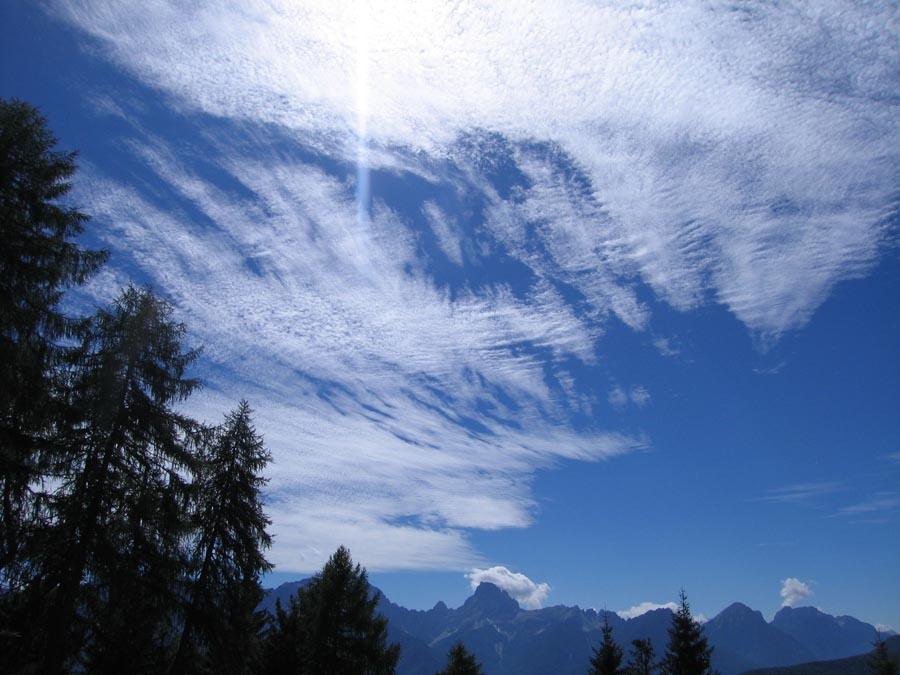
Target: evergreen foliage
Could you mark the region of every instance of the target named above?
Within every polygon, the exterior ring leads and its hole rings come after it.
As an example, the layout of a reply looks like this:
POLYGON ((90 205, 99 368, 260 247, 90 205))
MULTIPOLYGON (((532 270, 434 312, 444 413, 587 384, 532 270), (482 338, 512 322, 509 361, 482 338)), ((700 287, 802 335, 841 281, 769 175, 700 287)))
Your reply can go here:
POLYGON ((353 564, 349 551, 342 545, 331 557, 320 572, 292 598, 289 609, 285 610, 279 605, 276 610, 275 625, 269 633, 267 643, 267 675, 291 675, 328 673, 332 675, 391 675, 395 670, 400 651, 399 645, 387 645, 387 620, 376 613, 379 596, 371 594, 365 569, 353 564))
POLYGON ((75 334, 78 323, 62 314, 58 306, 65 290, 83 283, 105 262, 106 252, 84 250, 73 239, 83 232, 87 216, 75 209, 58 203, 71 189, 68 180, 75 171, 75 154, 55 150, 56 141, 38 110, 21 101, 0 99, 0 300, 0 503, 0 582, 7 587, 20 588, 27 525, 36 518, 35 510, 43 506, 34 486, 39 483, 54 418, 60 411, 60 363, 67 351, 57 341, 75 334))
POLYGON ((209 430, 175 409, 199 386, 186 372, 199 353, 185 347, 185 327, 173 319, 174 308, 147 289, 126 288, 110 306, 87 318, 67 317, 58 309, 65 291, 86 281, 105 261, 107 253, 83 250, 74 240, 84 230, 85 214, 57 203, 69 191, 75 155, 54 150, 55 140, 38 112, 26 103, 0 100, 0 416, 0 672, 57 675, 70 672, 156 675, 176 668, 183 673, 251 673, 265 621, 255 610, 262 596, 259 575, 272 568, 262 554, 271 542, 261 504, 262 472, 270 458, 253 427, 249 405, 243 401, 220 428, 209 430))
POLYGON ((655 652, 650 639, 636 639, 632 641, 632 648, 630 652, 630 659, 626 672, 630 675, 650 675, 657 670, 659 666, 655 662, 655 652))
MULTIPOLYGON (((163 649, 152 638, 167 628, 166 615, 177 579, 182 575, 185 561, 179 544, 188 526, 178 507, 188 496, 183 476, 196 464, 187 444, 195 423, 173 409, 197 387, 196 381, 185 378, 185 371, 198 352, 183 349, 184 326, 172 320, 172 307, 149 291, 128 287, 108 310, 100 310, 91 320, 83 342, 67 422, 63 429, 67 453, 60 465, 60 485, 54 497, 55 518, 41 563, 44 577, 54 591, 45 628, 44 675, 56 675, 72 652, 79 618, 87 629, 107 625, 106 642, 114 649, 125 649, 118 632, 123 628, 114 615, 124 607, 115 599, 128 596, 132 612, 141 611, 143 621, 158 619, 158 627, 146 634, 148 652, 159 654, 163 649), (90 615, 80 616, 85 607, 90 615)), ((134 659, 134 644, 128 648, 134 659)))
POLYGON ((666 675, 714 675, 715 671, 711 668, 711 657, 713 649, 708 645, 707 640, 704 636, 702 627, 692 617, 685 592, 682 590, 680 594, 680 607, 673 617, 671 626, 669 630, 669 641, 666 654, 662 662, 662 672, 666 675))
POLYGON ((296 594, 289 598, 289 606, 286 610, 278 599, 276 602, 275 615, 265 634, 264 649, 264 675, 302 675, 306 672, 303 665, 303 652, 299 600, 296 594))
POLYGON ((199 472, 194 487, 196 532, 191 559, 193 576, 189 585, 189 593, 178 650, 170 673, 199 672, 190 666, 203 664, 203 670, 218 673, 245 673, 259 656, 257 607, 263 596, 259 575, 272 569, 263 552, 272 544, 266 529, 270 522, 262 510, 260 492, 266 481, 261 475, 271 458, 253 425, 251 408, 245 400, 230 413, 222 426, 211 431, 203 445, 199 472))
POLYGON ((482 668, 473 655, 469 653, 465 646, 461 641, 457 641, 449 651, 447 657, 447 664, 445 669, 435 675, 484 675, 482 668))
POLYGON ((609 624, 608 617, 608 613, 604 612, 604 624, 602 628, 603 638, 602 642, 599 648, 594 648, 589 675, 619 675, 625 672, 621 667, 623 656, 623 651, 615 642, 612 637, 612 628, 609 624))
POLYGON ((886 642, 879 634, 874 644, 875 648, 869 659, 869 668, 872 675, 898 675, 898 662, 890 656, 886 642))

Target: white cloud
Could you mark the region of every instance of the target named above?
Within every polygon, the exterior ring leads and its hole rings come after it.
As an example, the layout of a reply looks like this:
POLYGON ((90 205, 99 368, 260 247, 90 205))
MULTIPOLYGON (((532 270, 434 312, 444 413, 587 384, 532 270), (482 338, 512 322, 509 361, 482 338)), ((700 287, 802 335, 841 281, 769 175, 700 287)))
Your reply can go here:
POLYGON ((592 359, 595 331, 578 320, 550 289, 538 288, 525 300, 501 287, 451 298, 420 273, 409 273, 417 263, 409 230, 391 209, 379 205, 371 222, 360 224, 345 186, 313 165, 221 155, 222 166, 254 196, 238 198, 201 178, 160 139, 132 147, 172 190, 171 205, 186 200, 207 223, 193 227, 183 213, 163 211, 133 188, 101 178, 88 166, 78 189, 98 220, 110 223, 109 238, 139 269, 163 271, 154 283, 174 299, 195 340, 203 344, 208 390, 188 403, 198 417, 215 420, 240 396, 250 399, 274 457, 269 504, 276 544, 270 556, 282 571, 314 572, 337 546, 344 543, 371 569, 465 569, 482 561, 468 542, 466 530, 526 527, 533 521, 533 503, 528 490, 533 472, 562 460, 598 460, 645 446, 645 442, 614 433, 579 434, 565 427, 565 401, 548 388, 542 360, 518 347, 529 342, 556 358, 592 359), (489 416, 479 406, 487 395, 495 398, 489 416))
POLYGON ((626 610, 621 610, 616 612, 622 619, 632 619, 654 610, 661 609, 668 609, 676 613, 680 607, 673 602, 663 603, 643 602, 626 610))
POLYGON ((463 256, 462 237, 453 217, 443 212, 437 204, 429 201, 424 204, 423 208, 440 249, 449 260, 459 266, 463 265, 463 256))
POLYGON ((621 386, 617 384, 608 393, 607 400, 613 407, 621 410, 630 403, 639 408, 644 407, 651 400, 651 395, 644 386, 640 385, 632 386, 628 392, 621 386))
POLYGON ((842 487, 841 483, 831 482, 811 482, 790 485, 769 490, 767 494, 757 499, 759 501, 774 503, 802 503, 812 501, 820 497, 840 491, 842 487))
POLYGON ((650 401, 651 397, 648 391, 644 386, 639 385, 632 387, 630 395, 631 401, 638 407, 643 407, 650 401))
MULTIPOLYGON (((838 281, 863 274, 877 258, 900 178, 900 134, 893 105, 883 92, 897 90, 895 18, 886 6, 827 3, 812 22, 805 8, 775 5, 743 13, 708 4, 539 3, 525 13, 509 4, 317 3, 305 7, 290 0, 227 0, 179 6, 123 0, 59 0, 50 10, 88 35, 106 56, 159 93, 194 133, 175 138, 153 136, 126 99, 98 101, 104 112, 133 122, 128 152, 156 182, 128 185, 106 178, 98 166, 80 176, 78 199, 107 229, 116 267, 94 290, 105 294, 123 269, 136 270, 171 297, 204 351, 208 392, 189 404, 209 420, 242 395, 250 399, 275 458, 270 507, 277 541, 272 556, 282 570, 313 571, 342 542, 370 567, 466 569, 481 562, 465 530, 526 527, 534 516, 529 484, 535 472, 562 460, 598 460, 641 447, 643 442, 615 433, 579 433, 567 426, 569 410, 591 408, 566 362, 596 363, 597 343, 612 316, 637 331, 647 331, 652 314, 639 286, 680 310, 720 301, 753 331, 770 337, 804 324, 838 281), (451 291, 430 275, 411 216, 376 195, 371 218, 359 217, 352 166, 365 153, 374 170, 412 176, 481 211, 459 221, 431 195, 417 208, 443 257, 459 270, 470 255, 506 254, 530 281, 519 289, 509 278, 483 285, 468 277, 451 291), (512 200, 486 174, 500 153, 523 181, 512 200), (487 136, 468 148, 460 139, 478 128, 487 136), (327 172, 309 153, 349 170, 327 172), (584 299, 577 309, 563 296, 562 287, 584 299), (214 135, 204 125, 210 116, 223 122, 214 135), (367 132, 367 152, 361 154, 358 131, 367 132)), ((608 396, 613 406, 648 404, 646 388, 615 386, 608 396)), ((799 501, 824 492, 821 485, 776 490, 767 501, 799 501)))
POLYGON ((846 516, 855 516, 892 511, 900 507, 900 494, 893 492, 878 493, 863 501, 852 505, 840 508, 837 513, 846 516))
POLYGON ((485 569, 474 569, 464 576, 470 581, 470 585, 473 591, 483 582, 490 582, 505 591, 523 607, 527 609, 536 609, 542 607, 550 591, 550 586, 546 583, 536 583, 523 574, 513 572, 502 566, 496 566, 485 569))
POLYGON ((662 356, 677 356, 681 352, 673 345, 673 340, 663 337, 661 337, 654 340, 653 344, 662 356))
POLYGON ((615 385, 610 391, 608 395, 608 400, 611 405, 616 408, 624 408, 627 404, 629 400, 629 397, 626 391, 619 385, 615 385))
POLYGON ((813 592, 807 583, 803 582, 796 578, 787 578, 782 581, 782 587, 780 593, 783 600, 782 607, 792 607, 798 603, 812 596, 813 592))
MULTIPOLYGON (((184 110, 283 126, 329 152, 356 158, 355 131, 363 114, 374 162, 397 162, 385 148, 396 145, 443 157, 459 134, 480 127, 512 138, 557 143, 589 181, 582 190, 546 174, 525 201, 527 211, 546 214, 575 197, 578 204, 552 215, 537 234, 564 277, 586 270, 579 282, 598 303, 609 292, 609 268, 636 273, 678 309, 696 306, 710 294, 756 331, 770 336, 804 324, 838 281, 863 274, 877 258, 887 217, 896 207, 900 134, 892 102, 882 94, 897 87, 895 14, 889 4, 830 2, 811 8, 786 2, 748 10, 715 4, 543 3, 524 13, 506 4, 388 2, 368 9, 356 3, 335 2, 304 7, 288 0, 198 3, 189 10, 133 0, 69 0, 54 11, 102 42, 109 56, 145 82, 168 93, 184 110)), ((623 301, 622 314, 640 325, 642 311, 623 287, 601 305, 623 301)), ((532 177, 541 174, 540 161, 520 156, 521 168, 532 177)))

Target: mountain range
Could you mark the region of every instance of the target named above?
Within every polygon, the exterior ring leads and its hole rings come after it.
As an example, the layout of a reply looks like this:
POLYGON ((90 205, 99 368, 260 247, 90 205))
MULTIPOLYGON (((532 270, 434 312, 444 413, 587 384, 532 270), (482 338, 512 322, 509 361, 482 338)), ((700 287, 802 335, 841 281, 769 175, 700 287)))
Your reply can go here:
MULTIPOLYGON (((492 583, 481 583, 459 609, 452 609, 440 601, 430 610, 411 610, 393 603, 381 593, 379 610, 389 621, 389 640, 402 645, 397 675, 431 675, 444 667, 449 649, 459 639, 477 657, 487 675, 582 675, 587 671, 593 647, 600 645, 604 613, 613 631, 613 637, 628 656, 632 640, 650 638, 658 656, 665 651, 672 612, 664 607, 626 620, 614 613, 561 605, 531 610, 522 609, 512 597, 492 583)), ((703 630, 714 650, 713 665, 723 675, 738 675, 749 670, 844 658, 870 652, 877 633, 875 627, 849 616, 830 616, 813 607, 782 608, 769 623, 760 612, 735 602, 706 623, 703 630)), ((269 591, 261 607, 274 612, 276 598, 284 604, 306 581, 287 583, 269 591)))

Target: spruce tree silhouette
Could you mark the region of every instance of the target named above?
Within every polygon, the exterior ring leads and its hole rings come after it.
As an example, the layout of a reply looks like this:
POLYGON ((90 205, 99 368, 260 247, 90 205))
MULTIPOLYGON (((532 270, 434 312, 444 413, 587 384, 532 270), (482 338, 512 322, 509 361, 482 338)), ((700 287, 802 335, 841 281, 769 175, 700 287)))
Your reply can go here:
POLYGON ((263 555, 272 543, 266 527, 271 523, 262 510, 261 491, 267 481, 260 475, 272 458, 253 425, 251 408, 245 400, 227 416, 222 426, 209 430, 200 446, 200 460, 193 491, 195 502, 194 517, 196 534, 192 542, 191 562, 192 572, 176 656, 169 671, 171 675, 202 672, 242 674, 259 657, 257 604, 264 598, 259 576, 273 568, 263 555))
POLYGON ((891 658, 886 643, 879 633, 874 644, 875 648, 869 658, 869 670, 872 675, 898 675, 898 663, 896 659, 891 658))
POLYGON ((602 628, 603 638, 599 649, 594 648, 589 675, 619 675, 625 672, 620 666, 623 658, 623 650, 612 640, 612 629, 608 621, 608 613, 604 611, 604 624, 602 628))
POLYGON ((654 662, 655 652, 650 639, 636 639, 632 641, 632 646, 628 668, 625 671, 630 675, 650 675, 659 668, 659 664, 654 662))
POLYGON ((278 604, 274 625, 267 638, 267 675, 293 675, 298 673, 340 675, 393 675, 400 653, 399 645, 387 645, 387 620, 376 613, 379 597, 371 594, 366 571, 358 564, 354 565, 348 550, 342 545, 305 587, 301 587, 291 601, 287 611, 278 604))
POLYGON ((474 656, 465 647, 461 641, 457 641, 449 651, 447 657, 447 664, 444 670, 440 671, 435 675, 484 675, 481 665, 477 662, 474 656))
POLYGON ((47 528, 46 541, 38 563, 54 592, 43 628, 43 675, 58 675, 63 669, 66 659, 79 651, 79 619, 88 628, 99 623, 106 626, 104 661, 115 649, 123 661, 136 665, 141 644, 147 657, 157 659, 162 647, 152 641, 169 625, 166 614, 172 603, 174 581, 182 575, 184 559, 179 542, 189 524, 177 508, 187 497, 186 478, 195 462, 188 441, 196 423, 174 409, 199 385, 184 374, 199 352, 184 348, 185 327, 173 320, 173 307, 148 290, 128 287, 109 309, 100 310, 91 320, 83 344, 62 435, 68 454, 67 475, 54 496, 56 522, 47 528), (127 606, 117 603, 120 598, 129 602, 127 615, 143 621, 158 616, 154 630, 141 631, 139 643, 118 632, 128 627, 115 617, 127 606))
POLYGON ((106 260, 108 252, 84 250, 74 239, 84 231, 87 215, 57 202, 71 190, 69 179, 76 170, 75 153, 55 150, 56 140, 36 108, 22 101, 0 99, 0 300, 0 583, 13 589, 23 584, 18 574, 31 572, 31 566, 21 564, 25 521, 35 504, 35 485, 47 469, 45 461, 53 455, 47 436, 62 405, 60 361, 68 350, 59 341, 76 333, 78 323, 61 312, 59 305, 65 291, 86 281, 106 260))
POLYGON ((701 626, 692 617, 686 594, 682 588, 680 595, 680 607, 673 617, 672 624, 669 630, 669 642, 667 646, 667 651, 662 663, 665 675, 716 675, 711 666, 711 657, 713 649, 709 647, 701 626))

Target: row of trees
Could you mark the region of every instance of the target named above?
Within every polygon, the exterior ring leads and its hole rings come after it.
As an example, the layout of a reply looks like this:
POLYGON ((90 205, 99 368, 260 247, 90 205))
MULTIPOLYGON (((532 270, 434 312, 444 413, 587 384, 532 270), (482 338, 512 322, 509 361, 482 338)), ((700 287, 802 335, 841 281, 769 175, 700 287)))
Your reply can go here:
MULTIPOLYGON (((717 675, 711 664, 713 648, 709 646, 701 625, 693 619, 686 595, 682 589, 679 609, 673 616, 666 653, 659 661, 655 661, 655 652, 650 640, 633 640, 629 663, 623 668, 623 649, 612 639, 612 630, 606 620, 602 629, 603 637, 600 646, 594 649, 589 675, 651 675, 658 672, 662 675, 717 675)), ((879 635, 873 645, 875 648, 869 657, 869 672, 873 675, 898 675, 898 662, 891 658, 885 640, 879 635)))
POLYGON ((114 302, 88 316, 74 316, 63 311, 65 291, 85 283, 106 261, 108 253, 84 249, 75 242, 89 218, 58 201, 70 190, 76 155, 58 151, 42 116, 25 102, 0 100, 0 437, 0 672, 52 675, 71 671, 97 673, 245 673, 260 654, 260 575, 271 568, 263 553, 271 543, 259 496, 269 455, 255 430, 249 405, 242 401, 218 426, 203 425, 177 410, 199 385, 186 372, 199 353, 186 345, 185 327, 174 319, 172 307, 149 290, 128 286, 114 302))
POLYGON ((600 646, 594 649, 589 675, 652 675, 655 671, 668 675, 716 675, 711 665, 712 650, 704 636, 702 627, 692 616, 686 594, 682 589, 680 596, 680 607, 673 616, 666 653, 661 660, 656 661, 654 647, 649 639, 633 639, 629 664, 623 668, 623 649, 612 639, 612 629, 606 619, 602 630, 603 637, 600 646))
POLYGON ((60 205, 75 169, 75 154, 57 151, 44 119, 26 102, 0 101, 0 457, 0 673, 61 673, 134 674, 390 675, 395 670, 400 648, 386 643, 387 621, 376 614, 378 598, 371 596, 365 569, 353 564, 348 550, 340 548, 317 575, 275 617, 257 611, 263 595, 259 577, 272 568, 264 553, 271 543, 261 497, 269 454, 254 427, 250 406, 244 400, 217 426, 202 424, 177 409, 200 385, 186 374, 199 352, 186 346, 186 327, 174 320, 172 306, 149 290, 128 286, 112 304, 87 316, 71 316, 62 310, 65 291, 83 284, 107 261, 107 252, 86 250, 75 242, 89 218, 78 210, 60 205))

